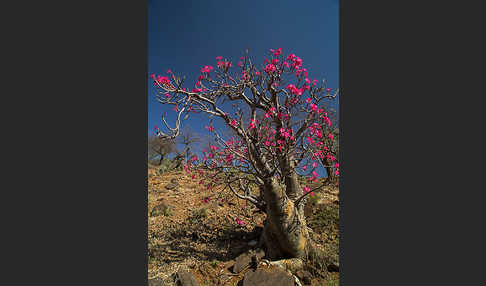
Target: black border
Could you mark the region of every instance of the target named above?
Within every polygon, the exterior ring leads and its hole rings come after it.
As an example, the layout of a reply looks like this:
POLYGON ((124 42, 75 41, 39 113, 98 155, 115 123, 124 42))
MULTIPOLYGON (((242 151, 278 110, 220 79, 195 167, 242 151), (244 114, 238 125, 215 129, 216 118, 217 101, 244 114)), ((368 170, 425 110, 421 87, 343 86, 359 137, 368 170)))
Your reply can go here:
MULTIPOLYGON (((21 9, 26 27, 11 41, 24 48, 16 58, 23 60, 15 73, 21 80, 14 89, 21 90, 19 113, 26 118, 13 128, 18 136, 11 153, 25 154, 35 141, 34 154, 24 166, 15 155, 12 161, 18 168, 4 176, 6 180, 15 178, 5 193, 18 197, 1 201, 14 209, 6 217, 16 230, 3 232, 13 239, 9 261, 20 269, 18 273, 7 271, 13 278, 32 279, 37 283, 87 285, 145 285, 147 280, 147 230, 146 169, 147 95, 147 2, 83 2, 69 7, 44 4, 21 9)), ((472 23, 469 13, 457 13, 459 7, 429 6, 425 3, 356 1, 340 0, 340 109, 341 155, 340 208, 341 254, 340 269, 341 285, 394 285, 439 284, 443 281, 458 281, 464 286, 469 276, 458 270, 469 259, 451 250, 454 245, 469 246, 469 241, 458 241, 457 231, 472 218, 459 218, 461 209, 481 200, 464 201, 456 190, 479 190, 456 171, 450 150, 459 150, 459 157, 476 157, 469 150, 467 138, 454 139, 450 131, 468 134, 467 125, 479 121, 466 116, 475 105, 457 95, 480 95, 482 88, 473 87, 465 64, 477 61, 471 53, 476 44, 464 44, 459 34, 475 27, 461 27, 460 23, 472 23), (453 280, 454 265, 460 278, 453 280), (455 121, 444 123, 453 114, 455 121)))

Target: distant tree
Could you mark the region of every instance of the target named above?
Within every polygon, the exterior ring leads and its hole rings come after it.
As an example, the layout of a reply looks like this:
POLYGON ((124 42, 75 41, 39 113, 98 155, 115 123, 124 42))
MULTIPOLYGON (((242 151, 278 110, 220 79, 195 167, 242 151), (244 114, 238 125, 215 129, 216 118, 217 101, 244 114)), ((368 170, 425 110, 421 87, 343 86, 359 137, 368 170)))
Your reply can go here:
POLYGON ((176 151, 176 145, 174 139, 167 139, 161 138, 155 135, 151 135, 148 139, 148 155, 150 161, 158 160, 158 165, 161 165, 163 160, 168 155, 176 151))
POLYGON ((178 143, 184 146, 183 153, 185 156, 185 160, 189 160, 193 152, 192 151, 193 148, 195 143, 200 143, 202 140, 199 134, 194 132, 187 126, 185 126, 182 131, 178 138, 178 143))

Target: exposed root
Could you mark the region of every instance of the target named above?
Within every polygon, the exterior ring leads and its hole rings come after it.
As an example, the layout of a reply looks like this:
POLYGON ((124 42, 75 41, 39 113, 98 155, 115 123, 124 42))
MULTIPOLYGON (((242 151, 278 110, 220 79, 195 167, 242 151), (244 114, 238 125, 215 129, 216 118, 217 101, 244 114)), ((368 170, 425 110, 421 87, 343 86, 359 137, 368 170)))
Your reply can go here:
POLYGON ((287 270, 293 273, 303 269, 304 264, 302 260, 298 258, 293 258, 289 259, 285 259, 274 261, 269 261, 265 259, 259 262, 265 264, 268 266, 277 266, 287 270))
POLYGON ((292 275, 294 279, 295 285, 299 286, 303 286, 302 285, 300 282, 300 281, 297 276, 292 274, 292 275))

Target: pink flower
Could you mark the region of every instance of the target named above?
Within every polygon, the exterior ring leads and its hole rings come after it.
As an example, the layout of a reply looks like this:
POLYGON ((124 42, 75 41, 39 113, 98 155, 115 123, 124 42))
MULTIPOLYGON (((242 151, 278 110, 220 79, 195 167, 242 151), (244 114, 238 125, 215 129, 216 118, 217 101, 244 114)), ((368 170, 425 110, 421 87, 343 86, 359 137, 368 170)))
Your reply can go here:
POLYGON ((223 57, 219 56, 215 58, 218 60, 221 60, 222 58, 223 57))
POLYGON ((245 223, 245 222, 241 220, 237 217, 236 220, 235 220, 238 225, 244 225, 245 223))
POLYGON ((278 48, 274 53, 273 55, 276 57, 281 55, 282 53, 282 49, 280 48, 278 48))
POLYGON ((340 165, 337 161, 335 164, 335 168, 339 168, 339 164, 340 165))
POLYGON ((255 75, 259 76, 260 74, 261 73, 257 71, 256 73, 255 71, 255 75))
POLYGON ((252 129, 256 127, 255 123, 254 125, 254 121, 253 118, 249 124, 249 128, 252 129))
POLYGON ((307 168, 307 167, 308 166, 303 165, 305 166, 302 167, 305 172, 307 168))
POLYGON ((330 132, 328 136, 331 140, 333 140, 333 136, 330 132))
POLYGON ((339 170, 336 170, 335 173, 336 176, 339 176, 339 170))
POLYGON ((317 167, 317 163, 315 162, 311 165, 315 168, 317 167))
POLYGON ((289 54, 286 59, 287 60, 292 60, 295 56, 296 58, 295 54, 289 54))
POLYGON ((233 119, 230 124, 235 127, 237 126, 237 123, 235 119, 233 119))
POLYGON ((239 61, 237 65, 240 67, 244 64, 243 63, 242 61, 239 61))
POLYGON ((310 191, 310 188, 307 186, 304 187, 304 192, 307 193, 310 191))
POLYGON ((307 98, 306 101, 308 103, 309 103, 313 100, 311 98, 307 98))
POLYGON ((205 129, 210 130, 208 131, 213 132, 215 130, 213 126, 211 125, 209 126, 205 126, 205 129))
POLYGON ((231 154, 227 154, 225 158, 226 162, 226 163, 230 163, 232 161, 233 157, 233 155, 231 154))
POLYGON ((178 106, 176 106, 178 105, 174 106, 174 111, 177 112, 178 112, 178 106))
POLYGON ((275 65, 277 65, 279 61, 279 60, 275 58, 275 59, 272 60, 272 64, 275 65))

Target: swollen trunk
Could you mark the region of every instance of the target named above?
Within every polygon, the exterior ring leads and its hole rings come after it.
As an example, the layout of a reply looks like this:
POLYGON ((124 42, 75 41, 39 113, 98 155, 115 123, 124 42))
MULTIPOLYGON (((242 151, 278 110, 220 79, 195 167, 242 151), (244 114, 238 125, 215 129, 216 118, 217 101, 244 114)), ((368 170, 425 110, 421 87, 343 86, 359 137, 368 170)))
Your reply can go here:
POLYGON ((284 258, 301 258, 305 257, 309 241, 309 235, 307 229, 303 208, 296 208, 294 204, 288 197, 285 191, 280 187, 275 179, 269 179, 265 184, 264 190, 265 190, 264 196, 267 207, 267 218, 265 224, 263 236, 263 241, 267 250, 267 254, 271 259, 284 258))

